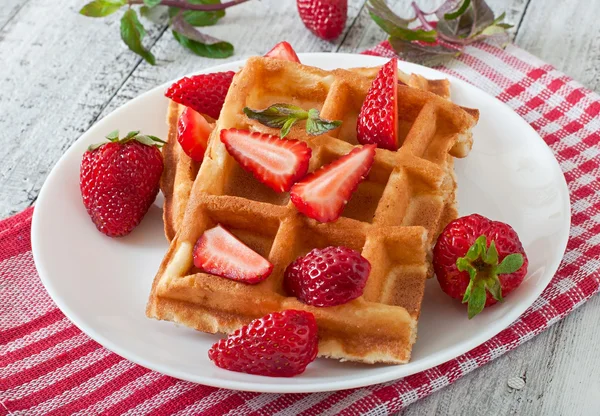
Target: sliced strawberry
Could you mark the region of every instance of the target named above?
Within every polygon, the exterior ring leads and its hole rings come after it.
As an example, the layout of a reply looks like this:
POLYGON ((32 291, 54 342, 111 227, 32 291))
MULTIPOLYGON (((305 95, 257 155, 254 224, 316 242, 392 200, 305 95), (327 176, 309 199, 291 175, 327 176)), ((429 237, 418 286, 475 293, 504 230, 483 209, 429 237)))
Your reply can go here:
POLYGON ((297 140, 283 139, 276 136, 243 130, 233 129, 221 130, 220 136, 228 151, 243 168, 253 174, 256 179, 278 192, 288 192, 293 184, 306 175, 311 154, 311 149, 303 142, 297 140))
POLYGON ((357 135, 359 143, 364 144, 375 144, 380 148, 392 150, 397 150, 398 146, 397 121, 397 90, 398 80, 397 76, 398 70, 397 63, 397 59, 393 58, 380 69, 368 92, 358 117, 357 128, 357 135))
POLYGON ((272 272, 273 266, 270 262, 244 244, 221 226, 217 226, 204 232, 195 245, 193 252, 194 265, 207 273, 250 284, 255 284, 266 279, 272 272))
POLYGON ((165 93, 165 96, 176 102, 185 106, 190 107, 200 113, 205 114, 217 120, 221 110, 229 88, 235 74, 233 71, 222 72, 196 75, 189 77, 185 77, 172 84, 165 93))
POLYGON ((185 153, 196 162, 201 162, 207 147, 209 137, 215 125, 208 122, 202 115, 191 108, 186 107, 183 111, 178 120, 178 132, 177 139, 185 153))
POLYGON ((322 222, 330 222, 338 219, 351 196, 369 172, 373 163, 376 145, 366 145, 361 148, 356 148, 346 155, 314 172, 293 186, 291 190, 291 199, 298 210, 307 216, 322 222))
POLYGON ((269 57, 277 59, 290 61, 300 63, 300 61, 296 53, 290 44, 286 41, 282 41, 273 47, 264 57, 269 57))

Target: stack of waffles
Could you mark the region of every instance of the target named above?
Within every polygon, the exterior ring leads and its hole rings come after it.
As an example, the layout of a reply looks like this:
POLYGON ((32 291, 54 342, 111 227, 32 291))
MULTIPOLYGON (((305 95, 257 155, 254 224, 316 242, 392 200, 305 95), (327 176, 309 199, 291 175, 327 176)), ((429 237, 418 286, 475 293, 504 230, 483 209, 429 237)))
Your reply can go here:
POLYGON ((369 363, 407 363, 416 338, 418 321, 426 279, 432 275, 430 252, 437 236, 449 221, 457 217, 453 158, 467 156, 472 144, 471 128, 477 123, 478 111, 460 107, 450 102, 448 81, 428 81, 421 77, 399 73, 398 100, 398 133, 400 146, 397 152, 378 148, 371 171, 352 196, 339 219, 329 223, 320 223, 299 213, 290 200, 289 193, 277 193, 257 180, 232 158, 219 138, 221 130, 233 128, 278 135, 279 131, 247 118, 242 108, 262 109, 276 103, 289 103, 306 109, 317 108, 322 119, 343 121, 340 127, 318 136, 309 136, 301 125, 292 127, 288 137, 305 142, 313 150, 308 171, 314 171, 345 155, 358 145, 356 132, 357 118, 378 67, 327 71, 293 62, 253 56, 234 77, 201 165, 188 158, 177 142, 177 120, 182 107, 172 101, 168 112, 169 138, 164 150, 165 170, 161 184, 165 199, 165 232, 171 244, 155 278, 147 307, 148 317, 175 322, 209 333, 230 333, 253 320, 271 312, 292 309, 309 311, 315 316, 319 330, 319 356, 369 363), (363 295, 347 303, 331 307, 313 307, 287 295, 283 287, 284 271, 289 264, 313 249, 343 245, 359 252, 371 263, 371 270, 363 295), (194 245, 203 232, 220 224, 275 266, 271 275, 256 286, 205 273, 194 266, 192 255, 194 245))

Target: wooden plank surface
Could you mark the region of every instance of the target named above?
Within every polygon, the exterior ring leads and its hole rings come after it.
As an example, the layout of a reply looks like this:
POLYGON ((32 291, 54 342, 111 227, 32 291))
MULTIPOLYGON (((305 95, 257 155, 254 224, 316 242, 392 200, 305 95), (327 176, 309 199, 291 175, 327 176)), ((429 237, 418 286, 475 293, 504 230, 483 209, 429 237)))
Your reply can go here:
MULTIPOLYGON (((189 72, 224 62, 196 57, 182 49, 163 25, 151 25, 144 21, 149 33, 146 42, 157 57, 157 67, 151 67, 126 49, 119 37, 119 15, 106 19, 94 20, 76 14, 84 0, 3 0, 0 10, 0 86, 0 219, 32 205, 49 171, 66 149, 97 120, 148 89, 189 72)), ((404 415, 510 415, 597 415, 600 407, 600 347, 600 297, 596 297, 574 313, 525 345, 465 377, 454 384, 409 407, 404 415), (508 379, 522 376, 526 385, 519 390, 508 387, 508 379)), ((595 21, 600 14, 600 2, 549 0, 487 0, 493 9, 507 11, 507 20, 514 23, 515 42, 595 90, 600 90, 600 28, 595 21)), ((345 33, 334 44, 320 40, 305 30, 298 16, 293 0, 263 0, 248 3, 229 10, 226 18, 206 32, 231 41, 236 48, 235 60, 253 54, 262 54, 278 40, 287 39, 300 51, 328 51, 359 52, 382 41, 386 36, 371 20, 364 7, 364 0, 350 0, 349 17, 345 33)), ((409 1, 390 1, 395 11, 410 14, 409 1)), ((424 0, 420 4, 433 6, 440 1, 424 0)))

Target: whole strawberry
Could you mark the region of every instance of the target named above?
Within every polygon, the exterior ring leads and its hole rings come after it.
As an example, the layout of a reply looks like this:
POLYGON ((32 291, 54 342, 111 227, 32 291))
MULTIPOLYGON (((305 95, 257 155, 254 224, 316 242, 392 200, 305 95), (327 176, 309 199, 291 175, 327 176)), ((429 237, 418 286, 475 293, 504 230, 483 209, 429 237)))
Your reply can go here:
POLYGON ((225 339, 220 340, 212 346, 208 353, 209 357, 218 367, 237 372, 275 377, 292 377, 305 371, 306 366, 316 358, 318 347, 317 325, 314 316, 309 312, 294 310, 286 310, 280 313, 274 312, 253 321, 239 329, 225 339))
POLYGON ((170 86, 165 93, 165 96, 178 103, 191 108, 200 113, 205 114, 217 120, 222 107, 230 85, 235 74, 233 71, 203 74, 182 78, 170 86))
POLYGON ((468 315, 470 319, 487 307, 501 300, 521 284, 527 272, 528 260, 517 234, 508 224, 491 220, 476 213, 455 220, 448 224, 439 236, 433 251, 433 266, 442 290, 453 298, 461 299, 463 303, 468 303, 468 315))
POLYGON ((287 267, 284 277, 284 285, 287 292, 307 304, 315 306, 334 306, 346 303, 362 295, 365 286, 371 269, 370 263, 356 251, 345 247, 332 247, 321 249, 314 249, 305 256, 297 259, 287 267))
POLYGON ((112 237, 128 235, 140 222, 156 198, 159 188, 159 182, 163 169, 162 155, 158 147, 162 145, 163 141, 153 136, 139 135, 137 131, 131 132, 120 140, 117 131, 108 134, 109 141, 89 147, 83 156, 80 169, 80 187, 84 204, 92 220, 100 232, 112 237))
POLYGON ((297 5, 300 17, 307 28, 317 36, 325 40, 332 40, 338 37, 342 33, 346 23, 348 3, 347 0, 297 0, 297 5))

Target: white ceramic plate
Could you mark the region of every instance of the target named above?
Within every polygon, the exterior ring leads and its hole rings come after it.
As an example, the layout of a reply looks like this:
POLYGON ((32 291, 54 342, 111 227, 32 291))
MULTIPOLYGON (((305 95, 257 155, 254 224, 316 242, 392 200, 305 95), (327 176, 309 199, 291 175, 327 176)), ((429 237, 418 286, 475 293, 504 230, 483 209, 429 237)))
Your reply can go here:
MULTIPOLYGON (((482 117, 474 131, 475 143, 469 158, 456 161, 460 214, 478 213, 511 224, 519 234, 529 258, 529 273, 522 286, 502 303, 486 310, 473 320, 467 320, 465 307, 442 293, 435 278, 428 282, 418 331, 419 336, 410 363, 403 365, 363 365, 318 359, 300 376, 289 379, 248 375, 219 369, 208 360, 207 350, 219 337, 175 325, 145 318, 145 305, 155 273, 167 248, 161 216, 161 197, 134 233, 122 239, 111 239, 98 232, 90 220, 81 201, 79 186, 79 169, 81 156, 89 144, 102 140, 105 134, 115 129, 125 132, 138 129, 145 133, 166 137, 165 113, 168 101, 163 95, 166 84, 141 95, 100 121, 74 143, 53 169, 40 193, 33 216, 32 243, 35 262, 42 280, 50 295, 67 317, 92 338, 116 353, 141 365, 178 378, 213 386, 242 390, 266 392, 313 392, 353 388, 397 379, 435 366, 466 352, 488 340, 510 324, 530 306, 548 284, 557 269, 566 247, 570 223, 570 208, 567 186, 558 164, 548 147, 528 124, 501 102, 463 81, 450 77, 453 99, 458 104, 479 109, 482 117)), ((382 65, 386 59, 371 56, 344 54, 300 54, 301 62, 326 69, 382 65)), ((417 65, 400 62, 401 69, 431 78, 446 78, 445 74, 417 65)), ((204 72, 237 70, 244 62, 236 62, 208 69, 204 72)))

